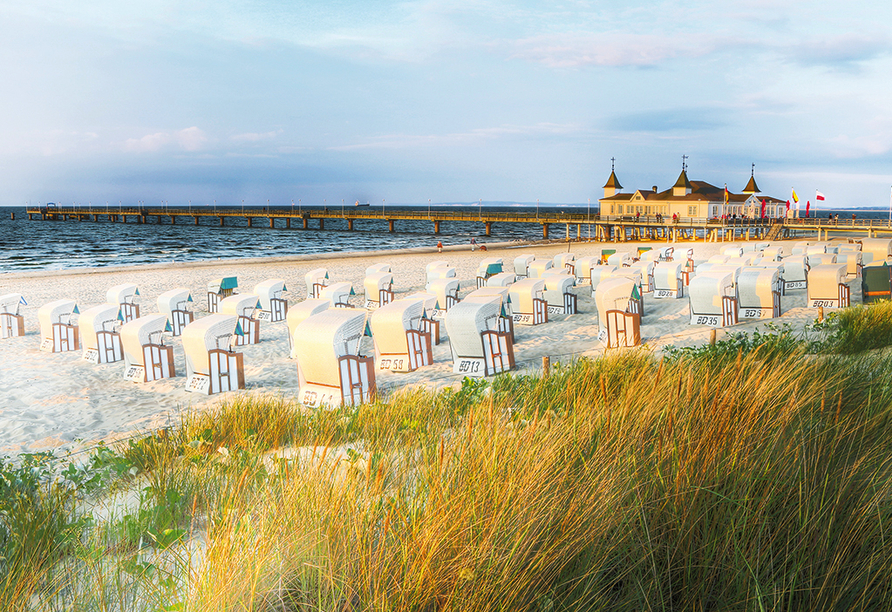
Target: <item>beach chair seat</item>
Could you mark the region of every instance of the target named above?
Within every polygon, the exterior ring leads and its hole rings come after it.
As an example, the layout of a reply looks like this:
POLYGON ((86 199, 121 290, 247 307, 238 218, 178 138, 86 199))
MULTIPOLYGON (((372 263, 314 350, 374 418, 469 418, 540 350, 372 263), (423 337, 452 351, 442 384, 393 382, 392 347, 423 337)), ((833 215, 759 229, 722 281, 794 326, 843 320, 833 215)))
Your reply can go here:
POLYGON ((752 268, 742 270, 737 280, 738 319, 758 319, 775 318, 781 316, 782 281, 777 268, 752 268))
POLYGON ((186 359, 187 380, 186 391, 209 395, 245 388, 244 361, 243 354, 232 350, 233 337, 242 334, 239 324, 239 317, 225 314, 213 314, 190 323, 183 329, 182 341, 186 359))
POLYGON ((368 314, 365 310, 353 310, 333 308, 314 314, 297 325, 294 332, 294 345, 299 381, 299 401, 306 406, 336 408, 343 405, 351 406, 371 401, 376 389, 374 359, 360 355, 360 345, 365 331, 368 314))
POLYGON ((73 315, 80 314, 77 306, 74 300, 61 299, 43 305, 38 310, 38 319, 41 337, 40 350, 48 352, 63 352, 79 350, 79 334, 78 327, 73 321, 73 315))
POLYGON ((327 269, 323 268, 319 268, 308 271, 304 276, 308 299, 315 299, 320 298, 322 292, 329 283, 329 275, 327 269))
POLYGON ((23 296, 17 292, 0 296, 0 339, 6 339, 16 337, 24 336, 25 332, 24 321, 24 317, 21 313, 21 306, 27 304, 23 296))
POLYGON ((426 265, 426 285, 428 285, 434 280, 446 278, 456 278, 456 272, 455 268, 450 266, 447 261, 436 261, 426 265))
POLYGON ((576 262, 575 254, 571 253, 561 253, 553 256, 553 269, 566 269, 570 274, 575 276, 575 260, 576 262))
POLYGON ((869 303, 881 300, 892 300, 892 267, 884 261, 867 264, 863 267, 862 274, 862 303, 869 303))
POLYGON ((453 306, 459 302, 459 296, 460 284, 458 280, 452 277, 433 279, 427 286, 427 292, 435 295, 437 299, 436 304, 436 309, 432 316, 442 318, 453 306))
POLYGON ((529 267, 535 259, 534 254, 522 254, 514 259, 514 270, 515 276, 519 278, 523 277, 524 278, 529 276, 529 267))
POLYGON ((846 264, 830 263, 810 267, 807 300, 807 308, 827 308, 836 309, 845 308, 850 305, 850 289, 847 283, 846 264))
POLYGON ((366 298, 364 307, 368 309, 376 309, 393 301, 394 297, 393 286, 393 275, 388 272, 371 272, 365 277, 364 282, 365 294, 366 298))
POLYGON ((271 323, 281 322, 286 320, 288 308, 288 303, 284 296, 284 292, 288 290, 283 279, 269 279, 255 285, 253 292, 258 298, 260 305, 259 309, 254 313, 254 318, 259 321, 263 321, 271 323))
POLYGON ((472 377, 489 376, 513 369, 515 365, 514 348, 511 332, 500 330, 500 322, 503 316, 501 296, 495 295, 478 297, 460 302, 447 313, 445 323, 451 346, 454 373, 472 377))
POLYGON ((329 301, 334 308, 355 308, 349 301, 350 297, 355 295, 352 283, 348 281, 341 281, 329 285, 323 288, 318 296, 329 301))
POLYGON ((183 328, 194 320, 194 313, 189 310, 189 304, 194 301, 188 289, 184 288, 178 288, 163 293, 158 296, 157 302, 160 313, 166 315, 171 328, 171 334, 174 336, 180 336, 183 328))
POLYGON ((260 321, 255 318, 255 312, 261 308, 261 302, 256 294, 238 294, 227 297, 220 301, 219 310, 220 314, 233 316, 237 317, 237 321, 242 333, 235 336, 235 346, 253 345, 260 342, 260 321))
POLYGON ((690 325, 705 325, 713 327, 725 327, 737 324, 738 320, 738 302, 734 271, 698 272, 691 280, 688 290, 690 305, 690 325))
POLYGON ((121 314, 119 306, 115 304, 102 304, 84 310, 80 315, 78 321, 83 347, 82 357, 84 361, 95 364, 103 364, 116 362, 124 359, 121 338, 118 329, 121 314))
POLYGON ((125 360, 124 379, 139 383, 148 382, 176 376, 174 364, 173 346, 163 344, 163 333, 171 328, 165 314, 153 314, 138 318, 122 325, 120 331, 125 360))
POLYGON ((575 284, 575 278, 571 276, 561 275, 554 274, 544 276, 545 285, 543 295, 546 301, 549 315, 553 314, 570 315, 577 314, 578 310, 578 297, 571 291, 575 284))
POLYGON ((599 328, 598 339, 607 349, 639 346, 641 342, 640 326, 641 322, 641 296, 636 282, 630 278, 618 276, 606 278, 600 282, 594 295, 595 302, 598 315, 599 328))
POLYGON ((421 330, 421 322, 424 317, 424 305, 421 299, 410 299, 404 298, 384 305, 374 312, 370 318, 370 325, 374 342, 377 370, 400 372, 411 372, 420 367, 433 364, 432 341, 430 332, 421 330))
POLYGON ((139 305, 135 303, 135 299, 140 295, 137 286, 132 283, 124 283, 112 287, 107 291, 106 298, 107 303, 118 305, 121 316, 121 321, 125 323, 140 317, 140 309, 139 305))
POLYGON ((477 286, 479 288, 485 286, 490 278, 503 272, 503 260, 500 258, 484 258, 479 263, 476 274, 477 286))
POLYGON ((591 285, 591 272, 593 268, 599 265, 600 259, 594 256, 585 256, 576 260, 574 266, 574 272, 577 285, 591 285))
POLYGON ((546 280, 537 278, 526 278, 518 281, 509 287, 509 296, 515 325, 535 325, 548 323, 548 305, 544 295, 546 280))
POLYGON ((668 261, 656 263, 653 272, 653 298, 680 298, 684 297, 684 281, 682 277, 682 266, 681 262, 668 261))

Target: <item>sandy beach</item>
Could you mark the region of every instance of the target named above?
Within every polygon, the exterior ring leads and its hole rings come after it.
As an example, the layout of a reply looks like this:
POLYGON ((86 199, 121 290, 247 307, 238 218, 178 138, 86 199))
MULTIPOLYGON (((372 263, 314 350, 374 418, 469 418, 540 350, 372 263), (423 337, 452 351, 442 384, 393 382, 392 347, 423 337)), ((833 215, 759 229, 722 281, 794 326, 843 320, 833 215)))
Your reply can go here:
MULTIPOLYGON (((0 294, 21 293, 29 303, 24 309, 26 336, 0 341, 0 454, 74 449, 101 441, 110 442, 174 423, 185 410, 205 408, 226 399, 228 394, 207 397, 185 391, 185 360, 180 339, 166 337, 165 343, 173 345, 177 377, 140 385, 123 379, 123 362, 96 366, 81 359, 81 351, 55 354, 40 351, 37 312, 41 305, 60 298, 74 299, 81 311, 104 302, 107 288, 130 281, 139 287, 141 314, 158 313, 157 295, 182 286, 192 291, 197 318, 206 315, 206 285, 211 279, 237 275, 240 293, 249 293, 257 283, 270 278, 284 278, 288 289, 286 296, 291 304, 307 298, 303 275, 313 268, 326 267, 332 281, 351 281, 357 294, 350 302, 361 308, 364 301, 362 282, 368 265, 385 262, 392 265, 396 297, 425 289, 425 264, 442 258, 455 268, 462 283, 461 296, 473 290, 478 262, 485 257, 502 257, 507 271, 516 256, 526 252, 545 259, 568 250, 578 256, 598 255, 603 247, 634 253, 639 246, 652 246, 640 242, 615 244, 587 243, 492 246, 487 252, 471 252, 468 246, 446 248, 442 254, 431 248, 350 255, 287 257, 112 268, 14 273, 0 276, 0 294)), ((589 286, 576 287, 579 298, 579 315, 551 315, 549 323, 532 327, 517 326, 515 352, 520 372, 537 370, 546 354, 554 361, 604 352, 597 338, 597 317, 589 286)), ((245 358, 246 393, 276 394, 288 398, 297 397, 298 379, 295 362, 290 359, 286 326, 284 322, 262 325, 260 344, 240 348, 245 358)), ((641 331, 643 344, 654 350, 667 345, 685 346, 706 343, 711 328, 688 324, 688 299, 655 299, 647 293, 641 331)), ((378 373, 378 389, 385 392, 420 383, 434 389, 459 384, 462 375, 453 374, 448 340, 433 348, 435 364, 408 374, 378 373)), ((815 318, 815 310, 805 308, 805 290, 788 293, 782 300, 783 317, 774 321, 800 328, 815 318)), ((736 243, 695 243, 676 243, 676 255, 693 247, 695 261, 702 261, 736 243)), ((736 332, 764 328, 764 322, 746 322, 729 329, 736 332)), ((851 282, 853 303, 860 302, 860 284, 851 282)), ((363 339, 363 353, 373 355, 372 340, 363 339)), ((786 241, 787 253, 793 244, 786 241)))

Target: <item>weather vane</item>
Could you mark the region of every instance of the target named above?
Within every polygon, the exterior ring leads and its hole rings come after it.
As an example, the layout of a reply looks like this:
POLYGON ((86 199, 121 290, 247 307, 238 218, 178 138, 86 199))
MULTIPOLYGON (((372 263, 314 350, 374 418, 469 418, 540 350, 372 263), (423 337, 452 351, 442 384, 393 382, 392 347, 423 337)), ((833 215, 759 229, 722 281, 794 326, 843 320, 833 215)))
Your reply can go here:
POLYGON ((613 156, 611 159, 611 171, 613 172, 615 169, 615 159, 613 156))
POLYGON ((686 171, 686 159, 688 159, 688 156, 683 154, 682 159, 683 157, 682 171, 686 171))
POLYGON ((751 165, 751 177, 754 177, 754 169, 755 165, 753 162, 751 165))

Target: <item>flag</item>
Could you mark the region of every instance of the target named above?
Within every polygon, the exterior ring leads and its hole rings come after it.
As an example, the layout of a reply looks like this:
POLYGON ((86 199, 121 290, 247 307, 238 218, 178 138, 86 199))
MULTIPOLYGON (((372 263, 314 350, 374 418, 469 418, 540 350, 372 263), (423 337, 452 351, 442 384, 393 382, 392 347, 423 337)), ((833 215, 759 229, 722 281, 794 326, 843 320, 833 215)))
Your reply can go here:
POLYGON ((806 208, 806 216, 808 219, 809 215, 810 205, 810 201, 807 201, 806 208))
POLYGON ((766 202, 764 198, 763 197, 761 204, 761 218, 765 218, 766 214, 766 202))
POLYGON ((819 191, 816 190, 816 201, 824 201, 825 199, 825 197, 823 193, 819 191))
POLYGON ((790 202, 788 199, 786 202, 786 210, 789 210, 790 208, 790 202))
POLYGON ((794 202, 798 204, 799 203, 799 199, 794 189, 792 189, 792 198, 794 202))
POLYGON ((725 183, 724 190, 724 204, 728 205, 729 201, 729 192, 726 184, 725 183))

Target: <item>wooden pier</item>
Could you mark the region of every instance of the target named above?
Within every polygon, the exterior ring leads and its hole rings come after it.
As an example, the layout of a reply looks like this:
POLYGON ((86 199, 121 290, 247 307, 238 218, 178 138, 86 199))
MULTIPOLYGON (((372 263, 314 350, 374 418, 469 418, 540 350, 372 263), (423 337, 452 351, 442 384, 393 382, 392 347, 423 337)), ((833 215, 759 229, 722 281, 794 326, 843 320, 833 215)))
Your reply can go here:
POLYGON ((325 230, 325 221, 344 221, 348 231, 354 231, 363 220, 387 221, 389 232, 394 232, 398 221, 430 221, 433 235, 440 234, 443 222, 480 223, 486 236, 492 236, 494 225, 508 223, 537 224, 541 226, 543 239, 550 239, 552 226, 565 226, 565 239, 619 242, 635 240, 660 240, 664 241, 695 240, 718 242, 741 240, 777 240, 791 238, 814 238, 826 240, 832 235, 847 234, 863 234, 869 237, 892 233, 892 226, 887 220, 867 219, 846 219, 840 220, 820 218, 733 220, 685 218, 676 222, 651 216, 633 217, 603 216, 581 212, 567 213, 544 209, 538 213, 524 212, 459 212, 434 208, 426 210, 395 207, 388 209, 365 207, 285 207, 277 208, 255 207, 144 207, 84 207, 41 206, 26 208, 29 220, 127 223, 148 224, 217 225, 224 227, 238 219, 250 227, 266 227, 270 229, 284 229, 325 230))

